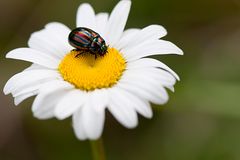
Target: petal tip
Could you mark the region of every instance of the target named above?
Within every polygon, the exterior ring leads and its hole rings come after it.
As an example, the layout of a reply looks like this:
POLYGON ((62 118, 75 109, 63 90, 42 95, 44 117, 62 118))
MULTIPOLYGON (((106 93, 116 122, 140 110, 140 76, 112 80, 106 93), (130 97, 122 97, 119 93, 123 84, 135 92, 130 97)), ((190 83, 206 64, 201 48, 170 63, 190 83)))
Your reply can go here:
POLYGON ((168 34, 167 30, 164 26, 156 24, 154 24, 149 26, 151 29, 156 28, 154 29, 158 32, 156 33, 161 33, 160 39, 161 38, 167 35, 168 34))
POLYGON ((17 106, 22 102, 19 102, 14 99, 14 105, 17 106))
POLYGON ((12 54, 14 50, 10 51, 5 55, 5 58, 12 58, 12 54))
POLYGON ((54 116, 59 120, 63 120, 69 116, 64 115, 60 110, 59 111, 57 106, 54 111, 54 116))
POLYGON ((178 51, 179 55, 184 55, 184 54, 183 50, 178 47, 178 51))
POLYGON ((132 3, 131 0, 122 0, 118 3, 122 2, 124 5, 128 5, 126 6, 130 8, 132 3))
POLYGON ((179 47, 175 45, 176 49, 176 53, 174 54, 180 55, 184 55, 184 54, 183 50, 179 48, 179 47))
MULTIPOLYGON (((79 12, 83 9, 85 9, 90 10, 88 9, 93 10, 92 6, 90 5, 92 4, 87 3, 83 3, 79 5, 77 12, 79 12)), ((78 13, 77 16, 79 16, 78 13)))
POLYGON ((56 119, 60 120, 64 120, 65 118, 65 117, 55 114, 54 114, 56 118, 56 119))
POLYGON ((154 118, 153 117, 153 113, 150 114, 146 116, 145 117, 145 118, 150 119, 154 118))
POLYGON ((6 89, 8 88, 4 87, 3 90, 4 95, 8 95, 10 92, 6 89))
POLYGON ((180 54, 180 55, 184 55, 184 53, 181 49, 180 54))
POLYGON ((83 3, 78 6, 80 7, 90 7, 92 6, 88 3, 83 3))

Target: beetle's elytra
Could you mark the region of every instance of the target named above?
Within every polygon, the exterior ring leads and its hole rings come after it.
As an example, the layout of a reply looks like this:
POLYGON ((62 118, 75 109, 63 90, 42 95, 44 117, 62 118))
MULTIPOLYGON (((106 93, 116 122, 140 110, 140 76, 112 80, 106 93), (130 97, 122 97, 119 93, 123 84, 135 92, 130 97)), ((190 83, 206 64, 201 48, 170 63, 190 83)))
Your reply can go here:
POLYGON ((99 34, 92 30, 88 28, 83 27, 79 27, 75 29, 71 31, 71 32, 69 35, 68 40, 71 46, 75 47, 76 49, 77 50, 81 52, 76 56, 76 57, 85 51, 95 55, 95 59, 98 55, 102 56, 106 54, 108 48, 104 40, 99 34))

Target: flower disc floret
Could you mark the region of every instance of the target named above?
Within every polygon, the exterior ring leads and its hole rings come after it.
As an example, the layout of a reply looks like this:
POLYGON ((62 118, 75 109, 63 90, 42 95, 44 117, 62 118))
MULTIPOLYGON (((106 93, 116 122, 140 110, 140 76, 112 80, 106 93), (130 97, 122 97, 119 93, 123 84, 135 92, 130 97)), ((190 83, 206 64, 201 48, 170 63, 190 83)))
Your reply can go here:
POLYGON ((69 53, 64 57, 59 66, 58 69, 65 81, 67 81, 71 83, 81 90, 91 91, 92 90, 112 87, 120 78, 126 68, 126 64, 125 60, 122 55, 118 50, 113 48, 109 48, 107 53, 103 56, 98 56, 96 59, 94 55, 87 52, 83 53, 76 57, 79 53, 79 51, 74 50, 69 53))

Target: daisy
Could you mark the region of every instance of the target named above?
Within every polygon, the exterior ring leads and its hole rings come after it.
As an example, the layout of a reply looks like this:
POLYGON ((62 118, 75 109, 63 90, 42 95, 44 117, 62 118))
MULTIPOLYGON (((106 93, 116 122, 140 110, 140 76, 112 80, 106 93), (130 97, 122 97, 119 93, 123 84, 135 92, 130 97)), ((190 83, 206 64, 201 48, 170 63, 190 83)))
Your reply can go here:
POLYGON ((167 35, 166 29, 159 25, 151 25, 142 29, 136 28, 132 28, 124 30, 130 10, 131 0, 121 0, 115 7, 110 15, 107 13, 100 13, 96 14, 91 6, 86 3, 79 6, 77 13, 76 26, 89 28, 100 34, 106 42, 108 49, 106 55, 95 58, 93 54, 85 53, 77 57, 78 52, 68 43, 68 35, 72 30, 63 24, 56 22, 49 23, 41 30, 32 34, 28 42, 29 48, 18 48, 11 51, 5 57, 15 59, 31 62, 31 66, 9 79, 4 88, 4 94, 13 94, 15 106, 19 104, 26 99, 32 96, 36 96, 32 106, 32 110, 35 117, 41 119, 47 119, 55 117, 61 120, 72 117, 74 131, 77 137, 82 140, 89 139, 94 140, 99 138, 103 131, 105 119, 105 111, 108 110, 117 120, 120 123, 127 128, 135 128, 138 124, 138 114, 150 119, 153 115, 150 103, 161 104, 165 104, 169 98, 166 88, 174 91, 173 86, 179 78, 178 75, 167 66, 161 62, 152 58, 145 58, 154 55, 158 55, 175 54, 182 55, 182 50, 172 43, 168 41, 159 39, 167 35))

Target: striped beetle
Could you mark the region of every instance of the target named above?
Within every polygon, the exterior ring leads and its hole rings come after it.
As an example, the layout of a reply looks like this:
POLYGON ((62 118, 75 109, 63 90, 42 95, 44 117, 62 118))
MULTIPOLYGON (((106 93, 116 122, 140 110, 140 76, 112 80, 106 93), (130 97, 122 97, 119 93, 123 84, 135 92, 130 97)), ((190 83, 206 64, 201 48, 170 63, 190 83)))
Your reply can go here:
POLYGON ((104 40, 99 34, 92 30, 88 28, 83 27, 79 27, 75 29, 70 32, 68 39, 70 45, 76 48, 77 51, 79 51, 79 54, 76 55, 77 58, 81 53, 86 52, 88 52, 94 55, 95 55, 95 60, 97 57, 97 55, 104 56, 107 52, 108 46, 106 46, 106 44, 104 40))

